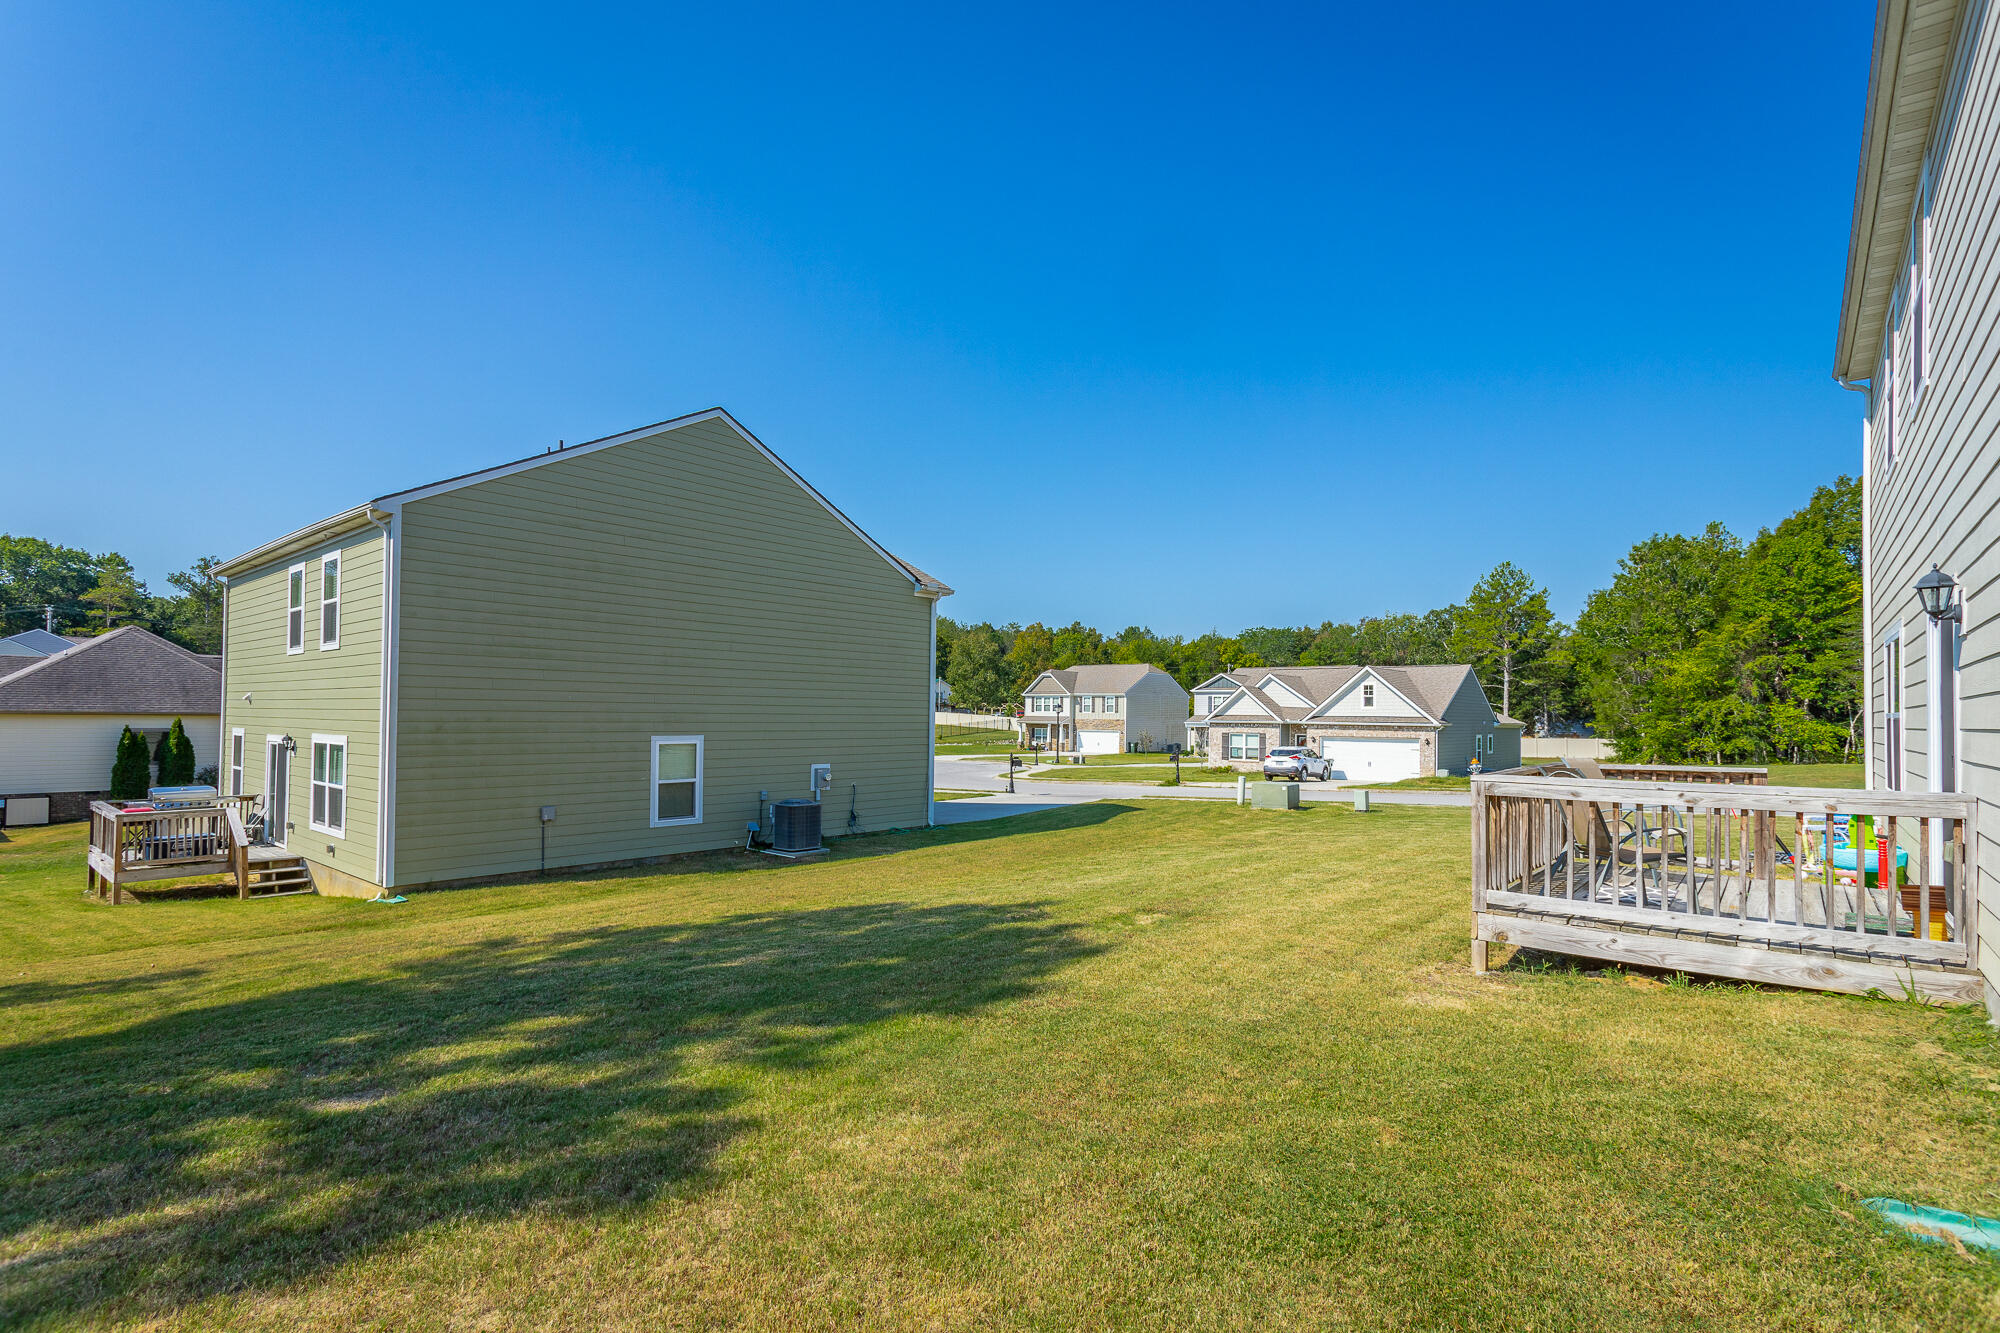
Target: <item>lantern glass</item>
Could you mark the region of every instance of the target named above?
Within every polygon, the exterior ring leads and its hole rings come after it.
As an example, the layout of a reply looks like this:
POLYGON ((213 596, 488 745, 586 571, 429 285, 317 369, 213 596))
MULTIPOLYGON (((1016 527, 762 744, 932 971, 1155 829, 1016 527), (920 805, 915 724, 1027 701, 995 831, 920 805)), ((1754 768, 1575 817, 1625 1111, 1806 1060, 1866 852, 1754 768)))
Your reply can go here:
POLYGON ((1918 580, 1916 588, 1922 606, 1927 615, 1934 619, 1944 619, 1952 610, 1952 595, 1955 585, 1951 578, 1934 565, 1931 571, 1918 580))

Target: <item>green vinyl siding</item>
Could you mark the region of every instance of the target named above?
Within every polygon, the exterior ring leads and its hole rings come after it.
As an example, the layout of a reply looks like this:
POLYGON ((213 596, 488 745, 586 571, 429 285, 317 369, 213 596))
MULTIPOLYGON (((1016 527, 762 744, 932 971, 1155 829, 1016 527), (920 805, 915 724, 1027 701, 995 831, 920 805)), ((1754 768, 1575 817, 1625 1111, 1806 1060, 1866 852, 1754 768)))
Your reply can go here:
POLYGON ((264 792, 267 735, 290 735, 296 743, 289 774, 290 851, 371 883, 377 880, 383 597, 383 538, 378 528, 367 525, 298 554, 229 578, 225 634, 221 782, 227 783, 231 728, 245 731, 244 791, 264 792), (344 735, 348 741, 345 834, 338 838, 309 828, 312 736, 344 735), (342 567, 338 647, 322 652, 319 583, 321 557, 338 551, 342 567), (307 565, 303 652, 287 653, 287 571, 300 562, 307 565))
POLYGON ((923 825, 928 820, 931 606, 907 578, 722 421, 710 419, 404 503, 400 514, 394 882, 406 885, 536 869, 542 861, 540 808, 558 807, 546 841, 550 867, 631 859, 741 844, 763 789, 773 800, 809 795, 809 765, 831 762, 835 780, 824 811, 827 835, 845 832, 851 807, 862 830, 923 825), (651 737, 703 736, 702 823, 652 827, 651 737))

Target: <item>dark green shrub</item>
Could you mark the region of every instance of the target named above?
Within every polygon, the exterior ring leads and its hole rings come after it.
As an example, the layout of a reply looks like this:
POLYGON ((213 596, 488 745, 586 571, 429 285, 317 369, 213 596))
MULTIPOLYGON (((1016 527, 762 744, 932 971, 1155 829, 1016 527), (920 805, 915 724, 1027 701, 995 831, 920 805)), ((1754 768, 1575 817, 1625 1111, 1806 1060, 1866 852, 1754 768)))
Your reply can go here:
POLYGON ((159 766, 159 785, 187 785, 195 781, 196 753, 180 719, 176 717, 171 728, 162 739, 159 766))
POLYGON ((143 800, 151 783, 151 764, 143 737, 128 726, 121 733, 111 776, 110 795, 113 800, 143 800))

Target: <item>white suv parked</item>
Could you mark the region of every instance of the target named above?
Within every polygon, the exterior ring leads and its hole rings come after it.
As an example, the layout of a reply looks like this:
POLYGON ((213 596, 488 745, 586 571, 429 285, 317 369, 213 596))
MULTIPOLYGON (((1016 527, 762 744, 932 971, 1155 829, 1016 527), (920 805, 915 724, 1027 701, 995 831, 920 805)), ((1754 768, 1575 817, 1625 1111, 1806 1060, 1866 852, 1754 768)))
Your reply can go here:
POLYGON ((1263 764, 1263 772, 1266 779, 1302 780, 1309 777, 1321 781, 1329 781, 1332 771, 1330 762, 1304 748, 1282 747, 1271 749, 1263 764))

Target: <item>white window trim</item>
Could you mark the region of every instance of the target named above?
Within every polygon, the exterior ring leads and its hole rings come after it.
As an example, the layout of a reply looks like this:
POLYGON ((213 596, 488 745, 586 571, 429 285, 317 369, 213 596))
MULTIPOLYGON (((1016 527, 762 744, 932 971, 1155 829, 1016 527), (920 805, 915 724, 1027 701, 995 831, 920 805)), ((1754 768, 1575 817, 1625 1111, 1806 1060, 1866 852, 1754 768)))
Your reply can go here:
POLYGON ((290 827, 290 788, 291 756, 282 750, 283 734, 267 733, 265 738, 264 797, 266 841, 288 849, 290 827), (285 768, 284 793, 274 800, 277 789, 277 767, 281 764, 285 768), (275 804, 283 803, 285 819, 281 822, 274 822, 275 804), (274 750, 285 755, 274 764, 274 750))
POLYGON ((235 727, 230 730, 230 747, 227 758, 226 794, 233 796, 242 796, 247 762, 247 738, 243 727, 235 727))
POLYGON ((285 631, 287 655, 303 653, 305 637, 304 622, 304 609, 306 601, 306 578, 307 564, 301 563, 288 567, 286 575, 285 631), (291 593, 294 577, 296 577, 300 600, 295 609, 291 602, 291 593), (297 640, 295 644, 291 634, 292 616, 295 610, 299 618, 297 640))
POLYGON ((348 806, 348 786, 347 775, 348 755, 347 737, 342 735, 313 734, 311 738, 307 761, 308 789, 307 809, 309 829, 345 840, 345 817, 348 806), (316 786, 324 786, 331 789, 337 786, 341 793, 342 825, 336 827, 316 821, 313 816, 313 791, 316 786), (342 781, 337 784, 318 781, 314 775, 314 752, 320 745, 339 746, 342 750, 342 781))
POLYGON ((340 647, 342 598, 344 591, 344 567, 343 552, 335 551, 321 557, 319 561, 319 620, 321 640, 318 647, 322 652, 340 647), (328 564, 334 564, 336 575, 336 591, 332 598, 325 597, 325 571, 328 564), (335 621, 335 634, 330 642, 324 636, 326 610, 329 605, 333 606, 335 621))
POLYGON ((651 778, 647 794, 647 804, 650 826, 655 828, 696 825, 703 821, 703 804, 705 737, 701 735, 656 735, 651 738, 649 753, 649 766, 651 778), (662 820, 658 816, 658 790, 661 780, 659 773, 659 747, 665 744, 692 744, 695 748, 694 799, 693 814, 688 817, 662 820))
POLYGON ((1372 682, 1362 684, 1361 693, 1361 706, 1367 708, 1372 708, 1375 702, 1374 695, 1374 686, 1372 682))

